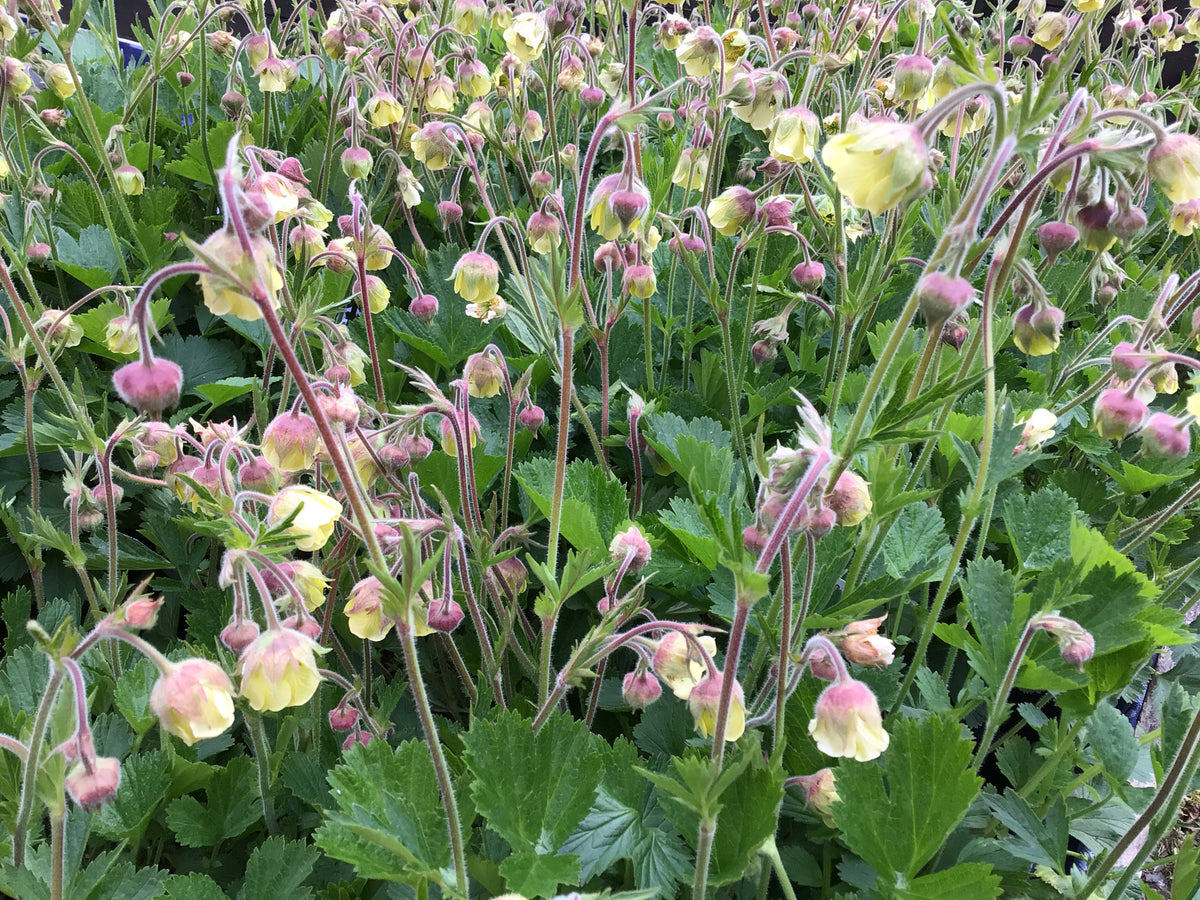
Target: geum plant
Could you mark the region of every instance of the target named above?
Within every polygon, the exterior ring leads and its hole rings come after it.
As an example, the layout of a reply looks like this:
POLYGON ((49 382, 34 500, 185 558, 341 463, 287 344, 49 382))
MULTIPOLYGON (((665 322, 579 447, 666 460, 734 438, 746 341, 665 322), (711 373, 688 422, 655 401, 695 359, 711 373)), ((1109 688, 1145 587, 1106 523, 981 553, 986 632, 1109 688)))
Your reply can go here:
POLYGON ((616 5, 350 0, 280 12, 260 1, 160 3, 136 50, 123 57, 113 7, 39 0, 1 8, 4 216, 0 231, 4 339, 5 635, 0 673, 0 891, 21 898, 534 897, 569 889, 631 897, 1089 898, 1191 895, 1200 851, 1174 827, 1200 767, 1200 687, 1190 625, 1197 590, 1195 392, 1200 172, 1193 76, 1162 83, 1163 64, 1200 33, 1200 15, 1085 0, 1053 13, 1034 0, 981 17, 951 3, 616 5))

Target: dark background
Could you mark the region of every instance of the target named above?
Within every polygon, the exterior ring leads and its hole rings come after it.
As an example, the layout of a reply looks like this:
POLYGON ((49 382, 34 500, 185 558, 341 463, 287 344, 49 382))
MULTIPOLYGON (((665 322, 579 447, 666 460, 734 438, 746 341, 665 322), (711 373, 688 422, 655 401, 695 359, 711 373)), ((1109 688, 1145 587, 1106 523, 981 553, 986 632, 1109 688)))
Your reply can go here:
MULTIPOLYGON (((1169 87, 1177 85, 1185 74, 1192 71, 1196 67, 1197 44, 1185 44, 1183 49, 1168 56, 1164 68, 1161 87, 1169 87)), ((144 27, 148 20, 149 0, 114 0, 119 30, 122 37, 133 38, 131 25, 140 18, 144 27)), ((1181 22, 1189 11, 1188 0, 1164 0, 1162 5, 1165 10, 1175 12, 1177 22, 1181 22)), ((273 3, 267 0, 269 12, 274 6, 286 17, 295 6, 294 0, 279 0, 273 3)), ((1101 32, 1101 46, 1106 46, 1113 27, 1112 22, 1120 8, 1110 15, 1101 32)), ((975 0, 974 9, 985 15, 992 7, 990 0, 975 0)), ((336 0, 319 0, 328 12, 336 7, 336 0)), ((64 18, 68 15, 72 4, 71 0, 62 0, 64 18)), ((1060 7, 1062 3, 1051 0, 1046 5, 1051 9, 1060 7)), ((1147 10, 1143 17, 1147 20, 1154 10, 1147 4, 1147 10)))

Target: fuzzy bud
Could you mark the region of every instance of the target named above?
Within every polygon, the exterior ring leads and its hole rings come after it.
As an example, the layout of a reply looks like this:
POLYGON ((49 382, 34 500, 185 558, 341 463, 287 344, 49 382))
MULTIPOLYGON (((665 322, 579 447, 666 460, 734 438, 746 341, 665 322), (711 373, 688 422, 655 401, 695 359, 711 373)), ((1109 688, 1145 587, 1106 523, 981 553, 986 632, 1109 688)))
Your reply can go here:
POLYGON ((965 311, 975 299, 975 291, 970 282, 960 276, 950 276, 940 270, 922 276, 917 286, 919 307, 927 325, 942 323, 954 316, 965 311))
POLYGON ((1094 426, 1102 438, 1122 440, 1140 428, 1149 414, 1148 406, 1139 399, 1120 388, 1111 388, 1102 392, 1098 397, 1093 408, 1094 426))
POLYGON ((662 693, 661 684, 653 674, 646 670, 639 669, 625 675, 622 681, 622 695, 626 702, 634 709, 643 709, 658 700, 662 693))

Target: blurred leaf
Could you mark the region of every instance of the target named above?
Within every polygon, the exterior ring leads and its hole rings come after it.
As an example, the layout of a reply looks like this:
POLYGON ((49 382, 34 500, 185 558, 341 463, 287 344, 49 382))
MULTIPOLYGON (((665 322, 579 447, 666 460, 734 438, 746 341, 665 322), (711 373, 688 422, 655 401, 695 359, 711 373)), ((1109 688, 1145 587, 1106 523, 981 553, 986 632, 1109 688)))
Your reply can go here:
MULTIPOLYGON (((577 549, 605 553, 618 527, 628 519, 628 500, 624 483, 607 477, 599 466, 583 460, 573 460, 567 467, 561 526, 562 535, 577 549)), ((548 518, 551 512, 555 465, 552 459, 542 457, 526 461, 516 468, 514 475, 541 513, 548 518)))

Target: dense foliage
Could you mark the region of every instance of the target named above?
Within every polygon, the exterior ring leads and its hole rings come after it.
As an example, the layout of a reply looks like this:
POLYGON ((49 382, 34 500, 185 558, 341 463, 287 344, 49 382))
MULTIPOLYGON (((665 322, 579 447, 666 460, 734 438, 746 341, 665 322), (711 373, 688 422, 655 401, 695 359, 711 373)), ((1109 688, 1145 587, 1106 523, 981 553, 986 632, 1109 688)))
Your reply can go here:
POLYGON ((1200 850, 1171 829, 1200 768, 1200 677, 1189 621, 1200 584, 1194 337, 1200 329, 1200 159, 1194 76, 1165 86, 1162 65, 1200 36, 1200 14, 1095 0, 1054 12, 1032 0, 982 16, 951 1, 714 4, 348 0, 280 12, 263 0, 162 0, 136 45, 118 41, 112 5, 29 0, 0 14, 3 342, 0 730, 0 892, 28 900, 554 896, 568 890, 628 897, 1062 898, 1188 896, 1200 880, 1200 850))

